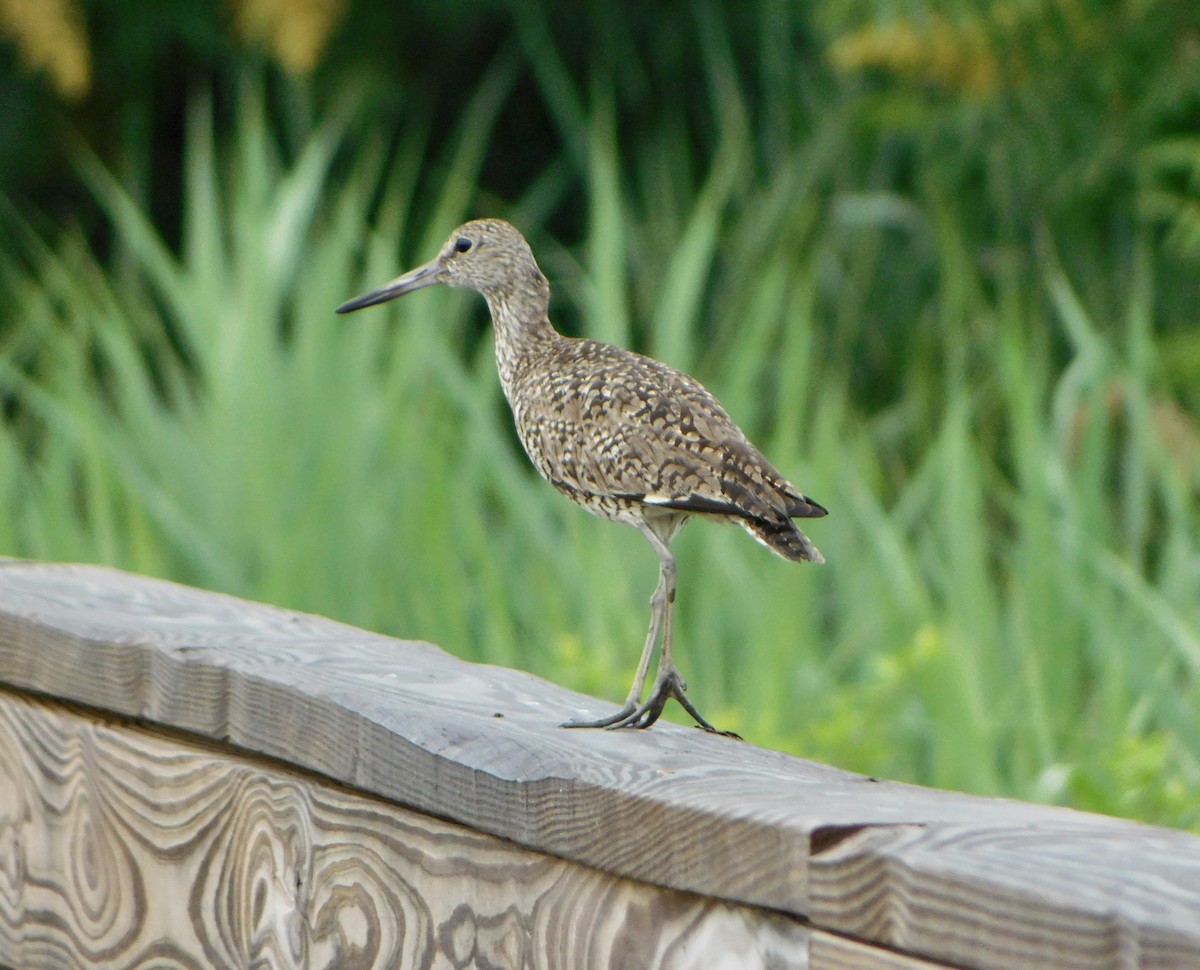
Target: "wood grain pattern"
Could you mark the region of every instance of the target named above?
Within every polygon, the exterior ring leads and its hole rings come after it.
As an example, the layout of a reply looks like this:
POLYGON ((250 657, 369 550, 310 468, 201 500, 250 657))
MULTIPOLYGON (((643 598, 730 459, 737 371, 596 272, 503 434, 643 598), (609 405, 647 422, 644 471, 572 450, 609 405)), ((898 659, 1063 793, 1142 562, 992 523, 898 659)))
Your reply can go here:
POLYGON ((644 732, 562 731, 556 725, 570 717, 600 715, 608 705, 512 670, 462 663, 429 644, 398 641, 318 618, 99 568, 10 562, 0 566, 0 681, 232 743, 435 816, 619 876, 808 918, 817 926, 929 960, 972 966, 1200 967, 1200 838, 1083 813, 881 782, 675 725, 644 732))
POLYGON ((813 920, 821 926, 973 968, 1052 967, 1064 970, 1105 970, 1197 967, 1197 896, 1200 886, 1195 836, 1144 826, 1117 839, 1102 830, 1086 831, 1048 823, 1035 829, 992 826, 901 826, 860 831, 813 860, 813 920))
POLYGON ((891 951, 819 930, 814 930, 810 933, 808 970, 956 970, 945 963, 937 963, 891 951))
POLYGON ((0 691, 0 958, 26 970, 41 968, 397 968, 440 967, 515 968, 708 967, 804 968, 809 931, 792 918, 619 878, 353 793, 303 774, 145 730, 83 715, 43 701, 0 691))

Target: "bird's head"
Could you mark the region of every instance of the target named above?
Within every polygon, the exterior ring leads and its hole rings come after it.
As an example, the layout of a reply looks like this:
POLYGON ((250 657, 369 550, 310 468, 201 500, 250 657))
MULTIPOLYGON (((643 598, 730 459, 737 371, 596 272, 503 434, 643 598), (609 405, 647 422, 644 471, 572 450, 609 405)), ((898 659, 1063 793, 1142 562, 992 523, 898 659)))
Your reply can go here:
POLYGON ((496 218, 470 221, 453 231, 436 259, 404 274, 384 285, 350 300, 336 309, 339 314, 386 302, 415 290, 439 283, 472 288, 488 297, 522 285, 544 280, 527 242, 518 230, 508 222, 496 218))

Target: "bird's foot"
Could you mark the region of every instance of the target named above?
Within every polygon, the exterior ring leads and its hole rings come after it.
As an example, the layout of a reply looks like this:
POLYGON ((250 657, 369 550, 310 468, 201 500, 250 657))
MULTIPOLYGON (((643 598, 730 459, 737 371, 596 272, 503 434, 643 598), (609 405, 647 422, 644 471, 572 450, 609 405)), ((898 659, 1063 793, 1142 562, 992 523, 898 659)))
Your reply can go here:
POLYGON ((646 729, 659 719, 668 701, 672 698, 676 699, 693 718, 698 727, 708 732, 741 740, 740 736, 734 732, 718 730, 701 715, 686 695, 686 683, 673 666, 660 671, 653 687, 645 702, 639 706, 631 701, 613 715, 594 721, 568 721, 561 726, 568 728, 604 728, 608 729, 629 728, 646 729))
POLYGON ((625 726, 625 721, 639 713, 641 709, 635 704, 630 702, 618 712, 607 717, 592 721, 574 720, 564 722, 560 726, 564 728, 607 728, 619 726, 625 726))

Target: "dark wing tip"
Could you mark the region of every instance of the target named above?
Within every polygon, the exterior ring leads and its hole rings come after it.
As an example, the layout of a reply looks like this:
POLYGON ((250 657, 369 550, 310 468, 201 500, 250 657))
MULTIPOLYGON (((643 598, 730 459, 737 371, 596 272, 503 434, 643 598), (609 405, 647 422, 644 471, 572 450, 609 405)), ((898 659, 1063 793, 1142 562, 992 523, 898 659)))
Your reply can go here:
POLYGON ((792 518, 815 518, 827 516, 829 510, 811 498, 801 495, 798 501, 791 501, 787 509, 787 515, 792 518))

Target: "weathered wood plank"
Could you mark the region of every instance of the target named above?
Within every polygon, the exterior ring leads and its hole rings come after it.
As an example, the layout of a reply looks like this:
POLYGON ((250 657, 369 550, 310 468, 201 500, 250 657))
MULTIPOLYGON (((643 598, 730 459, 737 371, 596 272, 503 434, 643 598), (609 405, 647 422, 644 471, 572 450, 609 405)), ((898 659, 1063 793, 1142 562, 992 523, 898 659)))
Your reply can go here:
POLYGON ((809 945, 809 970, 956 970, 945 963, 936 963, 883 949, 854 940, 834 935, 821 930, 811 930, 809 945))
POLYGON ((1194 836, 1146 827, 1116 837, 1103 830, 1081 830, 1048 822, 1035 828, 986 825, 898 826, 860 831, 820 854, 812 862, 812 919, 817 925, 913 952, 935 955, 948 962, 988 970, 1021 966, 1084 970, 1102 967, 1175 968, 1200 966, 1197 950, 1197 894, 1200 888, 1194 836))
POLYGON ((26 970, 223 967, 329 968, 356 970, 428 967, 565 968, 659 967, 692 970, 720 966, 804 970, 809 930, 787 916, 614 877, 359 794, 283 767, 0 690, 0 959, 26 970))
POLYGON ((598 702, 514 671, 459 662, 431 645, 398 641, 313 617, 92 567, 11 563, 0 567, 0 681, 232 742, 428 813, 617 875, 802 916, 827 927, 933 960, 956 962, 969 950, 973 966, 1044 967, 1041 955, 1069 946, 1101 967, 1200 967, 1200 838, 1122 821, 1005 800, 975 798, 870 779, 670 724, 645 732, 569 732, 555 726, 568 717, 604 710, 598 702), (1106 905, 1063 886, 1064 855, 1080 882, 1103 884, 1106 905), (966 943, 980 935, 1008 962, 993 962, 966 943), (914 826, 929 839, 928 851, 901 851, 914 826), (993 846, 987 854, 961 851, 975 834, 993 846), (1142 893, 1121 890, 1127 878, 1146 888, 1142 893), (1036 836, 1055 832, 1055 852, 1036 836), (1094 852, 1097 843, 1115 847, 1108 856, 1094 852))

